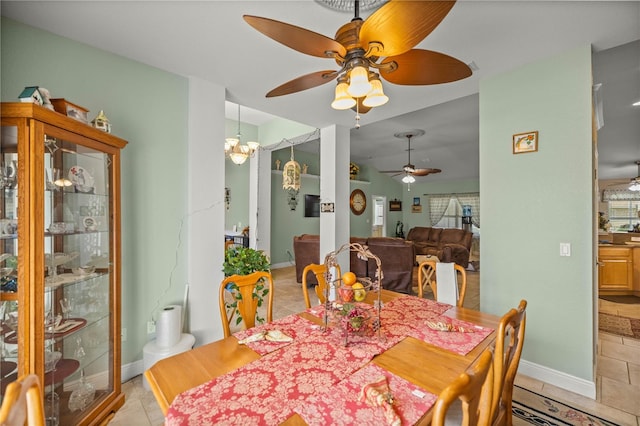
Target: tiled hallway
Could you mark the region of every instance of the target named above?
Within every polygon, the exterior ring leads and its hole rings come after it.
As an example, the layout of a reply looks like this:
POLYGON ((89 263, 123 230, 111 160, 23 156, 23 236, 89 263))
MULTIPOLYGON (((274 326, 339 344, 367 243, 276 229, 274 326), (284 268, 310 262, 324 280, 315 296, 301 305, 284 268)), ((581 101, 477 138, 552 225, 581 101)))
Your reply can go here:
MULTIPOLYGON (((517 377, 516 384, 564 403, 595 414, 624 426, 640 426, 640 340, 622 337, 601 332, 598 335, 597 400, 592 400, 543 382, 521 375, 517 377)), ((163 416, 151 392, 144 389, 142 385, 142 378, 139 376, 123 384, 123 390, 126 395, 126 402, 113 419, 110 425, 163 425, 163 416)), ((304 302, 299 284, 295 282, 295 268, 289 267, 272 271, 276 288, 274 296, 274 319, 305 310, 304 302)), ((634 318, 640 318, 640 305, 624 305, 600 300, 600 310, 607 313, 618 314, 634 318)), ((464 307, 479 309, 479 272, 470 272, 468 276, 468 284, 464 307)), ((518 420, 514 418, 514 425, 523 425, 518 420)), ((425 297, 433 297, 428 290, 425 297)))

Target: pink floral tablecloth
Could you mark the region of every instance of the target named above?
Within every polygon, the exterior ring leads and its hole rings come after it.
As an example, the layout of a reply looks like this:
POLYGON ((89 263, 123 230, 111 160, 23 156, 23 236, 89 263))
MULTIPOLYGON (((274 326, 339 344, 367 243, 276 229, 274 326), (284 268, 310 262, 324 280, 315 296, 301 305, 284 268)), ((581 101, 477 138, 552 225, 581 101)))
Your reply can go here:
MULTIPOLYGON (((319 326, 297 315, 290 315, 279 320, 235 333, 234 335, 239 341, 258 333, 271 330, 278 330, 295 340, 307 335, 314 329, 319 329, 319 326)), ((256 352, 261 355, 265 355, 290 344, 292 342, 274 342, 266 340, 253 341, 246 345, 256 352)))
POLYGON ((365 403, 360 401, 358 397, 363 387, 380 376, 386 377, 395 400, 393 406, 403 424, 410 425, 416 423, 431 407, 438 397, 372 363, 367 365, 329 389, 309 397, 306 404, 298 406, 295 410, 309 426, 339 425, 382 425, 386 423, 382 407, 374 408, 365 403))
MULTIPOLYGON (((165 422, 166 426, 217 424, 268 425, 279 424, 297 412, 312 424, 372 424, 368 419, 377 419, 376 409, 369 406, 366 410, 358 400, 356 389, 380 376, 380 367, 368 363, 372 358, 388 349, 406 337, 411 336, 463 355, 467 353, 483 340, 493 330, 447 317, 443 315, 452 306, 423 299, 406 296, 386 303, 381 311, 381 331, 363 336, 350 336, 346 347, 343 330, 338 327, 325 330, 296 314, 234 335, 240 340, 263 330, 279 330, 293 338, 293 342, 276 342, 260 341, 247 344, 254 350, 263 355, 260 359, 181 394, 175 398, 168 410, 165 422), (472 333, 435 331, 426 326, 427 321, 446 321, 472 329, 472 333), (331 403, 325 401, 330 397, 334 398, 331 403)), ((382 369, 399 401, 397 407, 403 419, 411 424, 423 415, 435 401, 435 395, 427 394, 418 402, 408 395, 417 387, 382 369)), ((307 311, 322 318, 325 309, 321 306, 307 311)))
POLYGON ((331 334, 327 335, 320 330, 312 330, 309 335, 232 372, 180 394, 172 403, 165 419, 165 425, 248 424, 272 425, 278 424, 290 417, 298 406, 304 405, 311 396, 330 389, 337 383, 365 365, 378 353, 384 351, 385 347, 374 342, 353 347, 345 347, 331 334))

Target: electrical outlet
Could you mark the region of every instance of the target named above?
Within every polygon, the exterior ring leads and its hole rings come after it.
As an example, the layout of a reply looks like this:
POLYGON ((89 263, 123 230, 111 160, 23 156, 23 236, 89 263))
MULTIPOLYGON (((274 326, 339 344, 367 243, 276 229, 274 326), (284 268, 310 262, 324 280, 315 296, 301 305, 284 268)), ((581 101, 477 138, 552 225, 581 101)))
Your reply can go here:
POLYGON ((121 341, 123 341, 123 342, 127 340, 127 330, 126 328, 122 328, 121 331, 121 341))
POLYGON ((148 321, 147 326, 147 334, 152 334, 156 332, 156 325, 154 321, 148 321))

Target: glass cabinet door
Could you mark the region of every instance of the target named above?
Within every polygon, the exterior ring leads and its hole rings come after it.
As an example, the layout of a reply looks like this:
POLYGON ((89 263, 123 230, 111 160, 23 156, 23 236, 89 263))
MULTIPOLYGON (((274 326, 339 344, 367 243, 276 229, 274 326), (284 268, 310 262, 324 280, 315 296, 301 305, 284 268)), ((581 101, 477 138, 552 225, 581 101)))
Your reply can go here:
POLYGON ((18 177, 17 126, 3 126, 0 141, 0 291, 0 323, 1 327, 0 342, 0 382, 1 394, 3 395, 8 384, 17 378, 17 371, 19 359, 17 327, 19 322, 18 309, 18 266, 17 261, 18 245, 18 177))
POLYGON ((44 398, 48 425, 75 424, 96 404, 114 390, 112 369, 114 356, 112 314, 113 299, 112 288, 112 196, 110 187, 112 168, 112 155, 57 136, 47 131, 44 137, 44 263, 45 268, 44 287, 44 398))

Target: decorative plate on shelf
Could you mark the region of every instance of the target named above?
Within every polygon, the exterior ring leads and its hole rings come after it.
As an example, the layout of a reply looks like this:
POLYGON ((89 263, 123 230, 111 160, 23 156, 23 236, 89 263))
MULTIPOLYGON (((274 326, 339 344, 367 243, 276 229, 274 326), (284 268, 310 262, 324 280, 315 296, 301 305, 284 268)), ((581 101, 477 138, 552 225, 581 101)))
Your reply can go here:
POLYGON ((75 187, 78 191, 88 193, 94 190, 94 179, 88 171, 81 166, 75 165, 69 169, 69 180, 73 183, 75 187))

